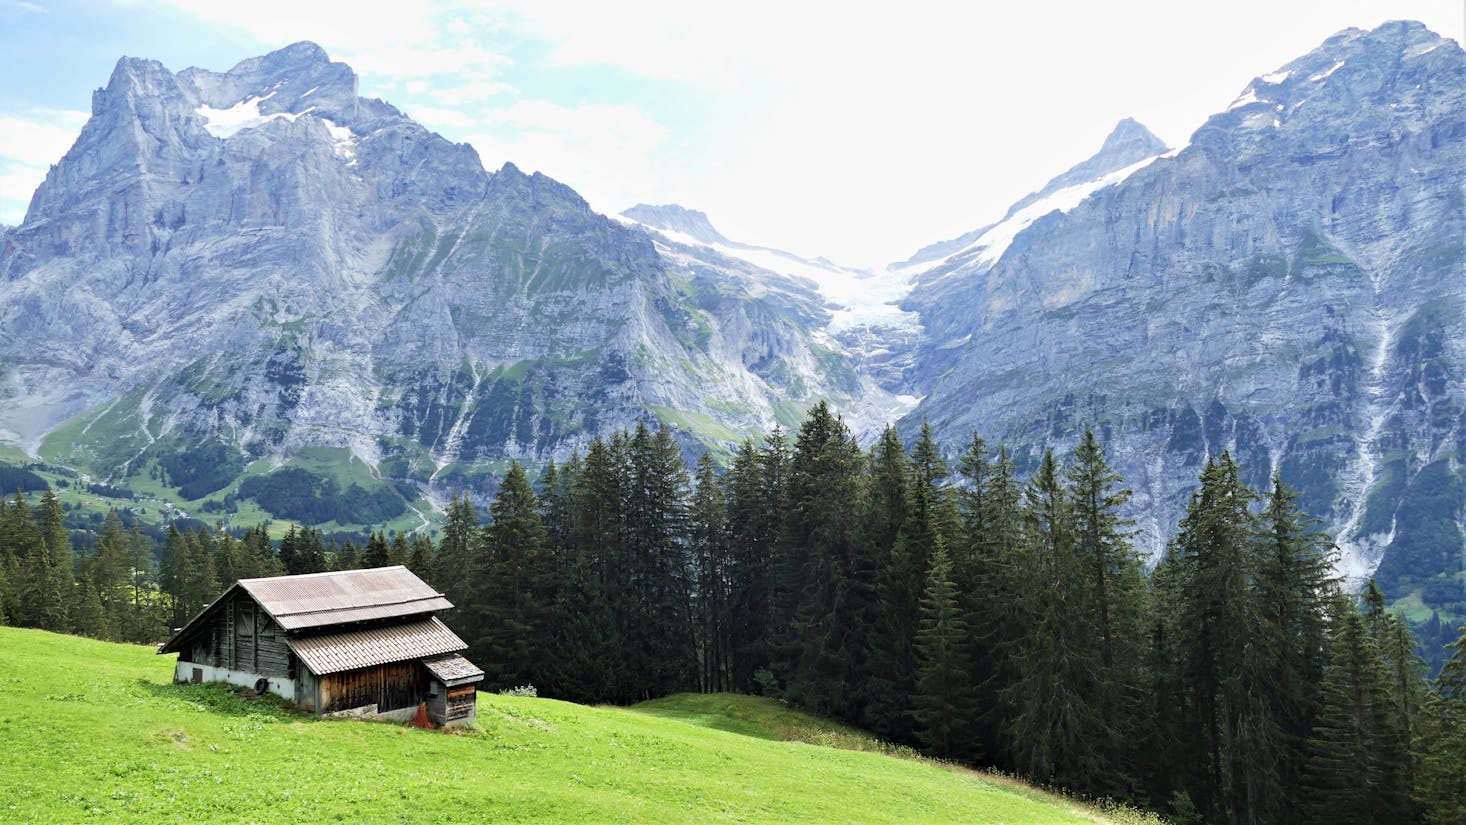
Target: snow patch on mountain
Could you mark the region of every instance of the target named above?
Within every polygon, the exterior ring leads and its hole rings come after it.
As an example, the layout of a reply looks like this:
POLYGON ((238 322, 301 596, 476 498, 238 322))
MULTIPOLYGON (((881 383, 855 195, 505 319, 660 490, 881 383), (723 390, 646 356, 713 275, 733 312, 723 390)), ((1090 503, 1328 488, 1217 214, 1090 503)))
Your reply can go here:
POLYGON ((903 310, 896 305, 912 290, 912 273, 876 272, 849 269, 821 260, 811 260, 780 250, 743 244, 711 242, 677 230, 644 223, 623 215, 616 218, 622 222, 639 226, 676 244, 708 248, 723 256, 743 261, 763 270, 811 282, 832 310, 832 318, 823 330, 834 336, 853 329, 865 327, 884 327, 912 331, 919 330, 919 319, 916 313, 903 310))
MULTIPOLYGON (((968 259, 980 269, 986 269, 997 263, 1019 233, 1043 216, 1056 211, 1067 213, 1098 191, 1122 182, 1141 169, 1161 158, 1174 155, 1173 151, 1152 156, 1095 179, 1058 190, 1022 208, 991 227, 965 248, 952 256, 947 260, 968 259)), ((958 271, 967 271, 965 267, 942 276, 947 277, 958 271)))
POLYGON ((301 116, 312 111, 314 107, 297 114, 281 112, 266 115, 260 111, 259 104, 277 94, 273 91, 263 96, 251 96, 226 109, 217 109, 204 104, 199 106, 195 111, 205 122, 205 129, 215 136, 226 140, 241 131, 258 127, 274 119, 284 119, 291 123, 301 116))

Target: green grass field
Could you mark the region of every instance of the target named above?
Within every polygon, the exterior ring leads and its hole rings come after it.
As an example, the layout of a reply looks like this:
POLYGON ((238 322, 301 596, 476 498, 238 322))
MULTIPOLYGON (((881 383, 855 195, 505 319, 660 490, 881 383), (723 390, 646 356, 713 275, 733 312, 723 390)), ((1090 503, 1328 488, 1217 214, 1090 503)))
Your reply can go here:
POLYGON ((595 708, 542 699, 479 694, 479 731, 454 734, 423 732, 385 724, 315 719, 266 700, 249 701, 222 687, 170 685, 173 660, 145 648, 0 627, 0 822, 57 822, 852 822, 1073 823, 1109 821, 1090 810, 997 778, 881 753, 879 744, 855 732, 749 697, 679 696, 633 708, 595 708))

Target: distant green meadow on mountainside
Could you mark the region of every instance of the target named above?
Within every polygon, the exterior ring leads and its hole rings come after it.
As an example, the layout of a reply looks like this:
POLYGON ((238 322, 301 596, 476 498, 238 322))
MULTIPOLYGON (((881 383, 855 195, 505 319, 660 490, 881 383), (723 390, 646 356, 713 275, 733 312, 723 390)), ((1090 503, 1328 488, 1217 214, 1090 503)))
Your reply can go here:
POLYGON ((382 723, 318 719, 227 686, 170 685, 171 662, 151 649, 0 626, 0 689, 6 698, 0 713, 1 818, 10 823, 208 821, 499 822, 798 822, 1145 823, 1159 820, 1126 811, 1104 813, 1005 779, 878 751, 880 744, 854 731, 750 697, 674 697, 630 709, 585 707, 546 699, 480 694, 477 730, 465 733, 425 732, 382 723))

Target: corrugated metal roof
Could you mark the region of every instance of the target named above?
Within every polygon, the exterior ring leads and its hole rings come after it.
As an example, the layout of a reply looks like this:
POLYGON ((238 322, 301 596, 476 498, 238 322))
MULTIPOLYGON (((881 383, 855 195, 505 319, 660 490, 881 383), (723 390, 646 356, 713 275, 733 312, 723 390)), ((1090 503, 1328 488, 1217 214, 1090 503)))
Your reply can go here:
POLYGON ((451 654, 423 660, 423 665, 438 679, 449 686, 453 686, 482 680, 485 675, 483 671, 461 655, 451 654))
POLYGON ((297 656, 314 674, 321 675, 392 662, 434 656, 463 650, 468 646, 439 620, 434 617, 390 626, 304 637, 288 637, 286 641, 297 656))
POLYGON ((342 623, 410 615, 453 608, 451 603, 403 566, 239 580, 239 584, 287 631, 342 623))

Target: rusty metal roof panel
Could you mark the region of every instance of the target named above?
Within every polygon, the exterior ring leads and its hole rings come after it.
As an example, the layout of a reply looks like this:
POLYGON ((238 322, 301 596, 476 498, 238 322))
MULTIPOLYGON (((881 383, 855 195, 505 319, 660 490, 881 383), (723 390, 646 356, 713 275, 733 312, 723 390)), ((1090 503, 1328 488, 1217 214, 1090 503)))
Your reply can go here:
POLYGON ((287 643, 301 661, 315 674, 322 675, 393 662, 437 656, 466 649, 467 645, 436 617, 394 625, 345 632, 299 637, 287 637, 287 643))
POLYGON ((287 631, 344 623, 405 616, 453 608, 452 604, 404 566, 239 580, 239 584, 287 631))
POLYGON ((455 654, 449 654, 442 656, 426 659, 422 662, 434 677, 449 686, 454 686, 481 681, 485 675, 483 671, 461 655, 455 654))

